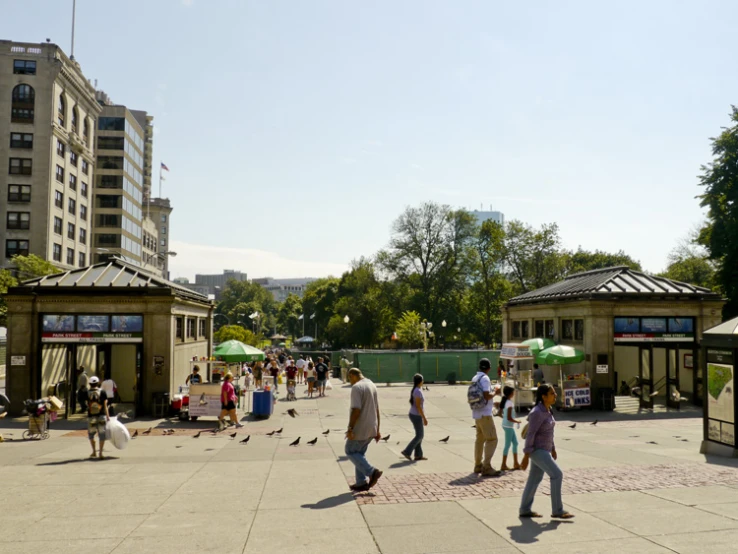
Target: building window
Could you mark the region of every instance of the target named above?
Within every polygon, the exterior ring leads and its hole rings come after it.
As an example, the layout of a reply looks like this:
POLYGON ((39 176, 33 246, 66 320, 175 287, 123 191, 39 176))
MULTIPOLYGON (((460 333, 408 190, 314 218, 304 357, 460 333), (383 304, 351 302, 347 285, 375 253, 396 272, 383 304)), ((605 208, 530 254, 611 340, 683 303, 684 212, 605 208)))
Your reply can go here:
POLYGON ((58 123, 61 127, 65 127, 66 106, 66 102, 65 102, 63 94, 60 94, 58 100, 58 123))
POLYGON ((76 203, 75 199, 69 197, 68 202, 68 212, 73 215, 76 215, 76 203))
POLYGON ((574 324, 573 320, 569 319, 565 319, 561 321, 561 336, 562 340, 574 340, 574 324))
POLYGON ((31 187, 28 185, 9 185, 8 194, 8 202, 30 202, 31 198, 31 187))
POLYGON ((180 340, 184 340, 184 325, 183 318, 181 317, 177 317, 176 320, 176 338, 180 340))
POLYGON ((36 61, 30 60, 14 60, 13 71, 14 74, 25 75, 36 75, 36 61))
POLYGON ((80 227, 79 232, 79 242, 82 244, 87 244, 87 236, 86 229, 80 227))
POLYGON ((58 217, 54 217, 54 224, 53 228, 55 233, 59 235, 62 235, 62 227, 63 223, 62 219, 58 217))
POLYGON ((35 92, 33 88, 26 84, 16 85, 12 92, 12 108, 11 121, 18 123, 32 123, 34 120, 35 92))
POLYGON ((166 245, 166 241, 165 239, 161 239, 160 241, 160 245, 161 247, 165 247, 166 245))
POLYGON ((55 190, 55 206, 58 208, 63 209, 63 202, 64 196, 62 192, 57 190, 56 192, 55 190))
POLYGON ((61 262, 62 254, 62 248, 60 244, 53 244, 53 256, 52 256, 54 261, 61 262))
POLYGON ((66 261, 67 265, 71 265, 72 266, 74 265, 75 257, 75 250, 70 248, 67 248, 67 254, 66 261))
POLYGON ((529 322, 527 321, 522 321, 521 324, 521 338, 525 339, 529 338, 529 322))
POLYGON ((574 340, 579 341, 584 341, 584 319, 578 319, 574 321, 574 334, 575 332, 574 340))
POLYGON ((81 204, 80 207, 80 212, 79 216, 83 221, 87 221, 87 208, 86 206, 81 204))
POLYGON ((32 175, 32 159, 28 158, 10 158, 9 163, 9 173, 13 175, 32 175))
POLYGON ((6 253, 5 251, 6 258, 11 258, 17 255, 28 256, 29 252, 29 240, 7 240, 6 243, 6 253))
POLYGON ((72 190, 76 191, 77 187, 77 177, 74 175, 70 174, 69 179, 69 186, 72 190))
POLYGON ((29 149, 33 147, 33 134, 21 133, 11 133, 10 148, 18 148, 29 149))
POLYGON ((19 229, 26 230, 30 228, 30 212, 7 212, 7 229, 19 229))
POLYGON ((540 320, 536 320, 534 323, 534 336, 537 337, 544 337, 544 321, 540 320))
POLYGON ((195 331, 196 319, 194 318, 187 318, 187 338, 195 338, 195 331))
POLYGON ((84 182, 81 182, 80 192, 83 197, 88 197, 88 184, 84 182))
POLYGON ((88 175, 89 169, 89 165, 87 161, 83 159, 81 165, 81 169, 83 173, 83 174, 88 175))
POLYGON ((125 145, 123 137, 118 137, 98 136, 98 143, 97 145, 99 150, 123 150, 125 145))
POLYGON ((96 197, 97 201, 97 207, 102 208, 121 208, 121 196, 117 195, 102 195, 98 194, 96 197))
POLYGON ((57 154, 62 157, 66 156, 65 155, 65 145, 61 140, 57 139, 57 154))
POLYGON ((167 221, 167 216, 166 214, 162 214, 161 217, 161 221, 162 223, 166 223, 167 221))
POLYGON ((107 175, 97 175, 98 187, 100 188, 119 189, 123 188, 123 176, 107 175))
POLYGON ((77 107, 75 106, 72 111, 72 113, 71 130, 75 133, 77 133, 78 113, 77 107))
POLYGON ((56 167, 56 180, 61 183, 64 183, 64 170, 65 169, 58 165, 56 167))
POLYGON ((122 170, 124 169, 123 158, 121 157, 103 156, 99 156, 98 161, 99 167, 103 169, 122 170))
POLYGON ((167 231, 167 227, 166 226, 162 226, 161 229, 161 233, 162 235, 166 235, 167 231))
POLYGON ((85 119, 83 123, 83 137, 85 145, 89 144, 89 138, 90 140, 89 133, 89 123, 87 119, 85 119))
POLYGON ((67 237, 72 240, 75 240, 76 236, 76 229, 74 224, 72 223, 68 223, 68 226, 67 237))
POLYGON ((521 338, 521 322, 519 321, 513 321, 512 324, 512 337, 513 339, 517 339, 521 338))
POLYGON ((77 154, 74 152, 70 152, 70 155, 69 160, 72 165, 76 167, 77 167, 78 159, 78 154, 77 154))
POLYGON ((554 320, 546 320, 545 323, 545 333, 544 337, 551 338, 553 338, 555 333, 554 324, 554 320))
POLYGON ((205 326, 206 320, 204 319, 198 319, 198 336, 201 337, 205 337, 205 326))
POLYGON ((119 216, 114 214, 98 214, 97 221, 97 226, 102 227, 120 227, 119 220, 119 216))
POLYGON ((121 236, 116 234, 96 234, 96 241, 98 246, 120 246, 120 240, 121 236))
POLYGON ((79 267, 84 267, 87 265, 86 262, 86 254, 83 252, 79 252, 78 255, 79 262, 78 263, 79 267))

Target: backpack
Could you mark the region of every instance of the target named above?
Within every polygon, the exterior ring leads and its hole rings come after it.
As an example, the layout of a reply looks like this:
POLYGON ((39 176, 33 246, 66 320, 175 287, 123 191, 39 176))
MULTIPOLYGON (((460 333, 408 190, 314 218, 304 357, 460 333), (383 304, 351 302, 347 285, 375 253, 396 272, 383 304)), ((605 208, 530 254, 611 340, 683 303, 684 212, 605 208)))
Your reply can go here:
POLYGON ((469 405, 472 410, 479 410, 484 408, 488 402, 485 398, 483 389, 479 383, 479 379, 472 381, 472 382, 467 391, 467 397, 469 405))
POLYGON ((102 403, 99 389, 90 389, 88 393, 88 411, 90 415, 95 416, 99 415, 102 410, 102 403))

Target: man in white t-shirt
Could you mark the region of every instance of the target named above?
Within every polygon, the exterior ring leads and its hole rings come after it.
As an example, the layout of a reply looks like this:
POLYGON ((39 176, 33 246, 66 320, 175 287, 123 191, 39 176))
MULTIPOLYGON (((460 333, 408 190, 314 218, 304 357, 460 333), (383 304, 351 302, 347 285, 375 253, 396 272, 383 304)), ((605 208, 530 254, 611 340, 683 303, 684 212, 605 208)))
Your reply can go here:
POLYGON ((497 447, 498 441, 496 429, 492 414, 493 410, 493 404, 492 400, 494 395, 500 395, 499 387, 492 391, 491 382, 488 375, 491 368, 491 362, 486 358, 479 360, 479 370, 471 382, 478 382, 483 392, 486 403, 483 408, 471 410, 476 425, 475 460, 474 473, 480 473, 484 476, 494 477, 500 475, 500 471, 494 469, 491 465, 491 460, 497 447))
POLYGON ((304 375, 305 370, 307 366, 307 362, 305 360, 303 355, 300 355, 298 360, 294 363, 298 371, 297 375, 298 377, 298 383, 301 384, 303 383, 304 375))

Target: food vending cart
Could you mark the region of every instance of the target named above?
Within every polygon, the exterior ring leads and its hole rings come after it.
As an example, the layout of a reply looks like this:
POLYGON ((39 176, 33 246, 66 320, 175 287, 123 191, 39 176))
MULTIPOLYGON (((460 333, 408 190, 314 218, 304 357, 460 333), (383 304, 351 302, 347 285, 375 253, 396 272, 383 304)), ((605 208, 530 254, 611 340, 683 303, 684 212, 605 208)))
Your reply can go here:
POLYGON ((577 373, 567 374, 563 365, 559 372, 559 381, 558 386, 560 393, 558 397, 556 406, 557 410, 564 410, 576 408, 587 408, 591 407, 591 387, 588 375, 581 373, 577 373))
POLYGON ((219 416, 221 408, 220 396, 223 376, 229 371, 229 366, 239 366, 231 368, 234 376, 240 376, 240 363, 228 363, 223 361, 208 359, 200 360, 194 359, 190 361, 190 375, 196 365, 201 368, 200 374, 206 382, 179 387, 179 394, 174 397, 172 409, 179 409, 179 419, 184 420, 191 418, 194 422, 198 417, 207 416, 219 416))
POLYGON ((529 409, 535 405, 536 389, 533 382, 532 375, 532 365, 534 357, 529 346, 524 344, 514 343, 507 343, 502 345, 500 359, 507 360, 508 371, 506 377, 502 380, 504 385, 515 387, 514 407, 518 411, 523 408, 529 409))

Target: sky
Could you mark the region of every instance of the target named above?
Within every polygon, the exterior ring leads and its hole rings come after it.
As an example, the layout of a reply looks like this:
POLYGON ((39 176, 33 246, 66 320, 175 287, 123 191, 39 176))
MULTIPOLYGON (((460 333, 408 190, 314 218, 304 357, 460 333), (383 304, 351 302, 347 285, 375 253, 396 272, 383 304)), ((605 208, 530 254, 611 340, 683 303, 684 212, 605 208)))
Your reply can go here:
MULTIPOLYGON (((118 103, 150 112, 155 117, 154 168, 163 161, 169 168, 162 190, 175 207, 171 220, 172 278, 236 268, 255 278, 339 275, 356 258, 372 255, 389 242, 392 223, 407 206, 433 201, 456 207, 495 209, 534 226, 556 221, 566 249, 624 250, 650 271, 664 270, 669 250, 705 217, 698 200, 700 166, 711 159, 710 139, 729 123, 730 105, 738 103, 734 21, 738 20, 738 2, 662 0, 606 2, 556 0, 521 3, 477 0, 78 0, 75 54, 85 74, 118 103)), ((70 54, 71 0, 0 0, 0 38, 32 42, 50 39, 70 54)))

